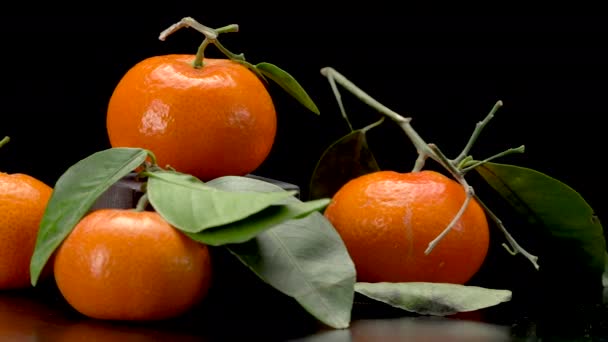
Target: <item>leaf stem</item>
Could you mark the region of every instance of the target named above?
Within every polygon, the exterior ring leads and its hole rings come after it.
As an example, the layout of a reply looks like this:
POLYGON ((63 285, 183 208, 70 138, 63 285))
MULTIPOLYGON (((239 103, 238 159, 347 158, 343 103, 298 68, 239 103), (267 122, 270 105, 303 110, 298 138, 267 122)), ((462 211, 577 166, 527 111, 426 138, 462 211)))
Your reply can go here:
POLYGON ((237 54, 233 53, 226 48, 216 39, 213 42, 217 48, 229 58, 229 59, 237 61, 245 61, 245 58, 243 53, 237 54))
POLYGON ((139 212, 144 211, 147 207, 149 203, 149 201, 147 193, 144 192, 142 196, 140 197, 134 210, 139 212))
POLYGON ((9 136, 5 136, 1 141, 0 139, 0 148, 7 144, 10 140, 10 137, 9 136))
POLYGON ((229 33, 238 32, 239 30, 239 26, 236 24, 230 24, 216 29, 215 30, 218 34, 225 33, 229 33))
POLYGON ((466 173, 471 170, 477 167, 493 160, 510 154, 517 153, 522 153, 525 151, 525 147, 526 146, 522 145, 518 147, 506 150, 487 158, 481 161, 470 161, 467 163, 462 164, 461 172, 466 173))
POLYGON ((498 109, 503 106, 503 102, 499 100, 495 104, 491 110, 485 118, 481 121, 477 123, 475 128, 466 145, 460 154, 454 160, 455 164, 457 164, 461 161, 466 157, 467 157, 471 149, 484 128, 488 123, 494 116, 498 109))
POLYGON ((383 123, 385 119, 385 117, 383 116, 377 121, 373 123, 368 125, 361 129, 362 132, 366 133, 371 129, 376 127, 383 123))
POLYGON ((472 163, 476 162, 473 158, 471 155, 467 156, 463 159, 457 163, 457 169, 461 170, 468 165, 469 165, 472 163))
POLYGON ((150 162, 151 166, 156 167, 158 167, 157 160, 156 156, 155 155, 151 150, 147 150, 148 157, 150 158, 150 162))

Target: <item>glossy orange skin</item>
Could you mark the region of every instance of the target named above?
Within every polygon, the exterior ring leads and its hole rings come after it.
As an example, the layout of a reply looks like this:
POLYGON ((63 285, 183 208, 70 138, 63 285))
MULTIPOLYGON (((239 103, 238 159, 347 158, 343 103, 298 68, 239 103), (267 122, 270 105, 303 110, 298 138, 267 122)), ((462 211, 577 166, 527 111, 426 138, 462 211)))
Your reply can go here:
POLYGON ((79 222, 57 250, 54 263, 54 274, 58 288, 69 304, 82 314, 97 319, 138 321, 166 319, 181 315, 205 297, 211 284, 212 273, 210 255, 207 247, 192 240, 171 226, 157 212, 116 209, 101 209, 88 214, 79 222))
POLYGON ((0 289, 17 289, 31 286, 29 267, 31 258, 34 250, 40 222, 52 193, 52 188, 39 180, 26 174, 15 173, 15 174, 0 173, 0 289))
POLYGON ((110 99, 107 111, 107 133, 112 147, 137 147, 149 149, 155 154, 161 167, 169 165, 179 171, 191 174, 203 180, 208 180, 226 175, 244 175, 253 171, 262 164, 270 152, 276 135, 277 121, 274 104, 265 86, 255 74, 242 65, 227 59, 204 59, 204 67, 197 69, 192 66, 194 55, 166 55, 148 58, 133 66, 118 83, 110 99))
POLYGON ((356 267, 358 282, 411 282, 416 281, 464 284, 478 271, 485 259, 489 246, 489 229, 485 214, 478 202, 472 199, 460 220, 428 255, 423 254, 429 243, 444 230, 457 213, 465 199, 464 189, 459 183, 437 172, 425 170, 420 172, 402 173, 390 171, 380 171, 364 175, 347 182, 333 197, 324 214, 340 234, 356 267))

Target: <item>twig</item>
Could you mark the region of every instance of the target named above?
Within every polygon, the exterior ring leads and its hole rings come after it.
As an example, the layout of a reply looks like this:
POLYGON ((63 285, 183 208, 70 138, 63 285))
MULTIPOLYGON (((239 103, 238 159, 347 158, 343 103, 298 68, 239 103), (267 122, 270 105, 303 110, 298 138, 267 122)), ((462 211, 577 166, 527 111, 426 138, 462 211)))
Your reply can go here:
POLYGON ((461 153, 454 160, 454 162, 457 166, 464 158, 468 156, 471 149, 484 128, 494 116, 498 109, 503 105, 502 101, 498 100, 495 104, 491 110, 485 118, 481 121, 477 123, 475 128, 468 141, 461 153))
POLYGON ((435 144, 429 144, 430 149, 434 151, 439 160, 440 164, 444 166, 461 185, 465 190, 466 197, 461 207, 450 223, 448 225, 436 238, 429 243, 424 253, 428 255, 461 218, 468 206, 471 199, 474 195, 474 188, 470 186, 464 176, 447 158, 435 144))
POLYGON ((538 261, 538 257, 529 253, 522 247, 521 247, 508 231, 500 219, 480 200, 478 196, 474 195, 477 201, 483 208, 490 217, 496 224, 500 230, 504 233, 506 239, 514 250, 507 249, 511 254, 515 254, 518 252, 520 253, 530 261, 537 270, 539 269, 538 261))
POLYGON ((235 24, 228 25, 217 29, 210 28, 202 24, 190 17, 184 17, 178 22, 172 25, 160 33, 159 40, 164 41, 167 37, 180 29, 185 27, 192 28, 206 36, 197 50, 193 64, 194 68, 200 68, 203 66, 204 52, 209 44, 213 44, 230 59, 243 62, 245 61, 244 54, 234 54, 223 46, 218 39, 219 34, 230 32, 238 32, 239 26, 235 24))
MULTIPOLYGON (((452 220, 438 236, 430 242, 424 254, 429 254, 461 218, 472 198, 476 199, 492 219, 504 233, 507 240, 514 250, 510 253, 519 252, 531 261, 535 268, 538 269, 537 257, 529 253, 516 242, 506 229, 499 218, 481 201, 475 193, 473 187, 469 185, 464 176, 466 171, 495 158, 516 152, 523 152, 523 146, 505 151, 480 162, 472 160, 468 153, 483 129, 502 105, 502 101, 498 101, 483 121, 477 123, 475 129, 465 147, 458 157, 453 160, 448 159, 435 144, 427 144, 424 140, 414 129, 411 124, 411 118, 402 116, 377 101, 334 69, 330 67, 321 68, 321 74, 328 79, 333 90, 336 82, 343 86, 355 96, 384 115, 390 118, 399 125, 414 145, 418 153, 413 172, 419 171, 423 168, 427 158, 432 158, 449 171, 465 190, 466 196, 463 204, 452 220)), ((334 93, 339 94, 336 89, 334 93)))
POLYGON ((444 230, 434 239, 429 243, 427 249, 425 250, 425 254, 428 255, 444 237, 456 224, 460 219, 464 213, 470 201, 474 194, 474 189, 470 186, 466 188, 466 196, 464 201, 462 205, 457 213, 452 220, 444 230))
POLYGON ((522 153, 525 151, 525 147, 526 146, 522 145, 516 148, 511 148, 509 149, 487 158, 481 161, 472 161, 469 163, 462 164, 461 172, 464 174, 473 169, 490 161, 510 154, 517 153, 522 153))
POLYGON ((346 122, 351 133, 353 131, 353 127, 349 120, 344 107, 339 89, 338 88, 333 77, 329 77, 331 78, 328 78, 329 83, 338 104, 341 114, 343 118, 346 122))
POLYGON ((159 36, 159 40, 165 41, 167 37, 182 28, 186 28, 187 27, 192 28, 205 35, 206 38, 212 41, 217 39, 217 38, 220 33, 231 32, 238 32, 239 28, 238 24, 233 24, 229 25, 216 29, 211 28, 199 23, 199 22, 194 19, 190 17, 184 17, 178 23, 173 24, 169 27, 161 32, 159 36))

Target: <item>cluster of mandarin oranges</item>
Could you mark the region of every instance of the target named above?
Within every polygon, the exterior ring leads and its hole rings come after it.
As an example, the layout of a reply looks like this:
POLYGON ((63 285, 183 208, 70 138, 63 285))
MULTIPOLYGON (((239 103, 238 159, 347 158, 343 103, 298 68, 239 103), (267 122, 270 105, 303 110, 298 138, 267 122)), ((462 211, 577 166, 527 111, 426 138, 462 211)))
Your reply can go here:
MULTIPOLYGON (((140 147, 154 152, 158 163, 192 175, 204 181, 225 175, 245 175, 255 170, 267 157, 273 145, 277 127, 275 107, 263 81, 242 63, 228 59, 205 59, 202 67, 193 67, 194 55, 167 55, 148 58, 133 66, 118 83, 109 101, 107 112, 107 133, 112 147, 140 147)), ((78 223, 49 260, 44 275, 53 278, 66 301, 82 314, 98 319, 143 320, 168 318, 181 314, 206 297, 213 279, 210 248, 189 238, 169 224, 157 212, 108 208, 91 211, 78 223)), ((346 183, 335 195, 324 213, 343 239, 356 268, 358 281, 381 282, 434 281, 465 284, 483 264, 489 242, 488 225, 482 209, 473 200, 451 232, 430 255, 423 254, 427 244, 443 230, 458 211, 465 197, 464 190, 458 183, 439 173, 430 171, 403 173, 381 171, 361 176, 346 183)), ((54 189, 29 175, 0 173, 0 277, 0 290, 31 287, 29 268, 41 219, 54 189)))

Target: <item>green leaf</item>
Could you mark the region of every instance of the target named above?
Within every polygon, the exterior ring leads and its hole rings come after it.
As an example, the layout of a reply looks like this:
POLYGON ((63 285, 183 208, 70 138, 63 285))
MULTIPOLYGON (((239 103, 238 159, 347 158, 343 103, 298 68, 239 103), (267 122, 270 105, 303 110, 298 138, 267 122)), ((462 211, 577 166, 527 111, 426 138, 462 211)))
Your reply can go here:
POLYGON ((290 203, 282 205, 274 205, 269 207, 242 220, 229 224, 205 230, 198 233, 185 233, 196 241, 209 245, 216 246, 228 244, 242 243, 251 239, 260 233, 285 221, 303 217, 315 211, 319 211, 329 204, 330 199, 320 199, 315 201, 290 203))
POLYGON ((319 114, 319 110, 314 102, 300 84, 291 75, 274 64, 263 62, 255 65, 255 68, 262 74, 275 82, 283 89, 301 103, 301 104, 314 113, 319 114))
POLYGON ((148 155, 148 150, 136 148, 110 148, 93 154, 77 162, 61 175, 54 187, 52 195, 42 218, 32 258, 30 263, 31 283, 35 286, 42 270, 48 260, 55 250, 69 234, 73 228, 90 209, 97 199, 101 195, 115 183, 142 164, 148 155))
POLYGON ((567 185, 555 179, 540 172, 527 168, 504 164, 487 163, 475 168, 488 184, 500 194, 515 210, 532 224, 544 227, 551 237, 557 239, 562 244, 566 242, 569 250, 561 252, 580 261, 580 266, 585 267, 592 272, 601 274, 604 270, 605 262, 606 244, 602 226, 592 209, 580 194, 567 185))
POLYGON ((368 146, 366 136, 366 129, 361 129, 353 131, 335 142, 323 153, 314 170, 311 179, 309 188, 310 192, 309 197, 313 199, 327 197, 331 197, 346 183, 352 179, 365 174, 380 170, 375 158, 368 146))
POLYGON ((608 252, 606 253, 605 254, 605 266, 604 271, 602 275, 602 286, 604 287, 608 287, 608 252))
MULTIPOLYGON (((271 192, 281 192, 286 190, 277 184, 279 183, 271 183, 271 182, 259 177, 254 177, 246 176, 248 177, 234 176, 223 176, 211 180, 206 183, 209 186, 220 190, 234 192, 246 192, 248 191, 264 193, 271 192)), ((285 199, 280 202, 283 203, 290 203, 295 202, 291 199, 285 199)))
POLYGON ((244 219, 269 207, 288 197, 292 197, 296 191, 287 191, 267 193, 263 193, 252 191, 223 191, 204 183, 195 177, 187 174, 171 171, 155 171, 149 173, 147 191, 150 202, 154 208, 164 219, 177 228, 188 233, 197 233, 207 229, 226 225, 244 219))
POLYGON ((341 240, 321 213, 315 212, 301 219, 287 221, 260 234, 248 242, 229 246, 228 249, 263 280, 281 292, 294 298, 301 306, 318 319, 329 326, 336 328, 345 328, 349 326, 354 293, 355 268, 341 240))
POLYGON ((370 298, 413 313, 440 316, 450 315, 460 312, 473 311, 497 305, 511 300, 512 294, 510 290, 501 290, 456 284, 420 282, 390 283, 386 282, 373 283, 357 282, 354 291, 370 298))
MULTIPOLYGON (((294 298, 302 307, 323 323, 334 328, 345 328, 349 326, 354 295, 354 286, 356 274, 354 265, 340 237, 332 226, 320 212, 314 212, 302 218, 289 220, 259 234, 247 242, 226 246, 232 253, 264 281, 283 293, 294 298)), ((232 176, 211 181, 213 185, 225 189, 250 189, 254 191, 285 191, 276 185, 254 179, 242 178, 231 182, 232 176)), ((296 198, 291 196, 286 202, 293 203, 301 202, 296 198)))

